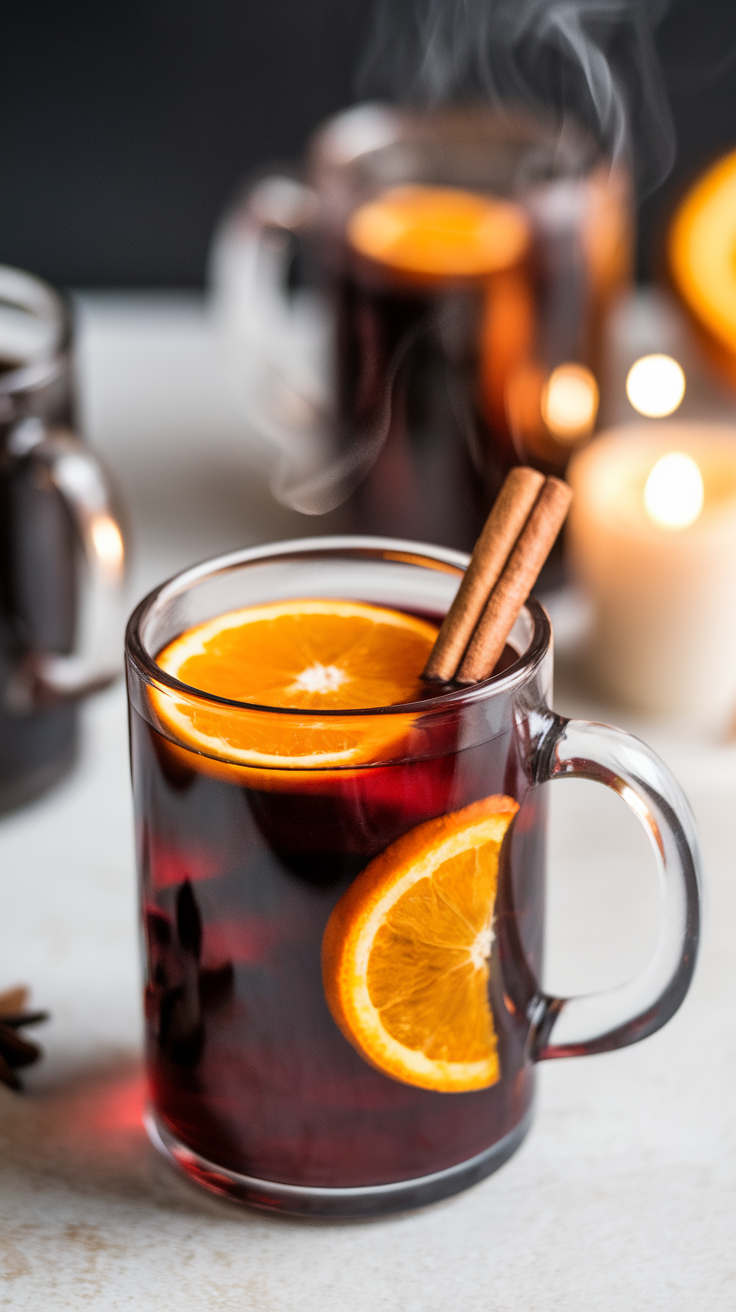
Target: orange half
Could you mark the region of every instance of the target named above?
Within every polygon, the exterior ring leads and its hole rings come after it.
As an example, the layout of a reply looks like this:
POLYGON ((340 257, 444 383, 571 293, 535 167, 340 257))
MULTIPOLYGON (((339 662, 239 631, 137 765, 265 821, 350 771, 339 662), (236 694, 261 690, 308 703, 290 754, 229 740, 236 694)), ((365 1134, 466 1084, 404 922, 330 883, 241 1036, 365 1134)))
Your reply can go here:
POLYGON ((159 667, 191 688, 223 698, 271 709, 275 712, 224 706, 181 692, 151 687, 150 701, 166 733, 185 748, 213 761, 215 775, 218 763, 265 770, 320 770, 365 764, 384 757, 387 746, 406 733, 410 718, 402 715, 319 716, 319 711, 356 711, 418 700, 422 694, 421 674, 437 634, 437 625, 402 612, 353 601, 320 598, 279 601, 232 611, 188 630, 171 642, 156 656, 159 667), (305 716, 277 714, 285 708, 306 712, 305 716))
POLYGON ((325 929, 322 948, 323 985, 328 1006, 342 1033, 368 1063, 402 1083, 444 1092, 457 1092, 489 1087, 501 1078, 496 1037, 488 995, 489 961, 494 939, 493 920, 501 845, 519 805, 509 796, 492 796, 416 827, 380 854, 360 874, 335 907, 325 929))

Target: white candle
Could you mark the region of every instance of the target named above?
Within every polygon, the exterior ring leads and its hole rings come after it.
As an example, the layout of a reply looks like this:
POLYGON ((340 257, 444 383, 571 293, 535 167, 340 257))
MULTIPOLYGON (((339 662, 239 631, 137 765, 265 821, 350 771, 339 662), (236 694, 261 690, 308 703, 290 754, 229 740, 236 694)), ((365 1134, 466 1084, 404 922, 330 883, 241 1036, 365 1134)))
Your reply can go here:
POLYGON ((629 704, 646 710, 729 714, 736 706, 736 427, 669 421, 610 430, 574 459, 569 474, 574 494, 567 530, 572 568, 594 604, 589 653, 596 675, 608 691, 629 704))

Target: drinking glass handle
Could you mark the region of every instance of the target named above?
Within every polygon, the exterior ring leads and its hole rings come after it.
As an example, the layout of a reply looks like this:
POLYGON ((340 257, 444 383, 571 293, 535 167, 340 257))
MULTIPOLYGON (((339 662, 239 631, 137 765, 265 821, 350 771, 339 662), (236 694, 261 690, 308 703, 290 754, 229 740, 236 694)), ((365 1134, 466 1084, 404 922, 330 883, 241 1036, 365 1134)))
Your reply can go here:
POLYGON ((622 1047, 647 1037, 666 1023, 682 1003, 693 975, 697 952, 700 917, 700 854, 694 819, 684 793, 664 763, 638 739, 616 728, 586 721, 568 720, 552 714, 534 756, 535 783, 569 777, 589 779, 605 784, 622 797, 640 819, 651 840, 660 874, 663 902, 659 939, 652 959, 641 973, 623 985, 601 993, 564 998, 538 994, 531 1005, 531 1054, 535 1060, 591 1054, 622 1047))
POLYGON ((272 489, 279 500, 288 500, 287 485, 321 465, 331 442, 333 411, 332 363, 333 313, 325 298, 312 289, 289 287, 289 272, 296 242, 313 230, 320 206, 315 192, 295 177, 276 175, 262 179, 225 221, 215 237, 210 261, 211 307, 230 388, 248 422, 276 458, 272 489))
POLYGON ((117 649, 121 646, 119 628, 122 618, 125 553, 122 532, 111 505, 112 499, 104 470, 82 441, 71 430, 45 426, 39 419, 29 418, 15 426, 8 445, 12 455, 40 462, 69 511, 78 539, 80 565, 78 578, 75 648, 68 654, 34 651, 26 660, 21 676, 31 702, 80 698, 109 684, 121 672, 117 649))

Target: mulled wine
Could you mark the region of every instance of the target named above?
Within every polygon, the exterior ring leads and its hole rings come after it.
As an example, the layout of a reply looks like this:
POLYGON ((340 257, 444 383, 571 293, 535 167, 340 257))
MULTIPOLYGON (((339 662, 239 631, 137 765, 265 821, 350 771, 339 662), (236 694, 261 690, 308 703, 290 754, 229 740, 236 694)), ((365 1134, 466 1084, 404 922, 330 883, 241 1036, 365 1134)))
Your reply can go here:
POLYGON ((356 770, 276 791, 246 787, 207 776, 196 753, 184 751, 133 711, 131 733, 147 965, 145 999, 147 1056, 152 1103, 173 1136, 204 1159, 246 1176, 307 1186, 336 1187, 384 1184, 441 1171, 475 1156, 513 1131, 531 1106, 533 1075, 524 1055, 527 1005, 541 960, 546 800, 541 792, 530 794, 513 730, 467 750, 450 750, 439 756, 356 770), (502 866, 494 927, 499 950, 491 956, 490 999, 498 1037, 501 1079, 490 1089, 450 1094, 409 1087, 368 1066, 339 1031, 325 1001, 320 970, 321 941, 330 912, 357 874, 395 839, 434 816, 458 809, 490 793, 505 793, 523 803, 502 866), (519 965, 519 938, 523 942, 529 974, 519 965))

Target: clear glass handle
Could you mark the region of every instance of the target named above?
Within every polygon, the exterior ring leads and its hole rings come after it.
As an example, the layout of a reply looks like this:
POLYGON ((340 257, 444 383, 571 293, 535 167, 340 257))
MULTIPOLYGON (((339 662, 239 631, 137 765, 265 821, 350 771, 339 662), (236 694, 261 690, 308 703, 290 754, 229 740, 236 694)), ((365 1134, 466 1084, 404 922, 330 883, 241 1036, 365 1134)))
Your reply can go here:
POLYGON ((333 457, 333 417, 332 357, 333 315, 324 298, 314 288, 289 286, 291 265, 297 243, 311 232, 318 208, 317 194, 295 177, 276 175, 262 179, 223 223, 215 237, 210 262, 211 306, 230 388, 253 432, 265 443, 272 462, 272 490, 278 499, 313 514, 311 504, 300 505, 297 489, 333 457))
POLYGON ((566 777, 586 778, 605 784, 621 796, 640 819, 651 840, 662 883, 663 907, 658 943, 652 960, 639 975, 620 987, 596 994, 567 998, 538 995, 531 1006, 532 1034, 531 1051, 535 1060, 590 1054, 622 1047, 647 1037, 666 1023, 682 1003, 694 972, 700 925, 700 853, 694 819, 684 793, 664 763, 637 738, 610 726, 551 716, 534 757, 536 783, 566 777))
POLYGON ((401 363, 417 338, 431 328, 431 316, 402 335, 388 365, 382 403, 365 422, 341 418, 336 375, 338 316, 334 299, 325 289, 332 276, 300 282, 298 252, 308 255, 303 267, 323 263, 325 249, 337 239, 331 227, 336 215, 322 212, 319 193, 296 178, 276 175, 262 179, 225 221, 215 236, 210 264, 211 305, 230 386, 252 431, 265 444, 270 461, 270 487, 276 500, 303 513, 317 516, 337 508, 356 490, 376 463, 390 431, 394 384, 401 363))
POLYGON ((35 651, 25 660, 16 682, 16 690, 25 681, 28 699, 35 704, 63 698, 78 698, 105 686, 122 672, 120 656, 125 555, 122 533, 114 510, 107 478, 97 459, 74 433, 67 429, 46 427, 39 419, 26 419, 15 427, 7 445, 11 456, 42 462, 50 480, 65 503, 76 530, 80 568, 78 574, 75 648, 68 654, 35 651))

